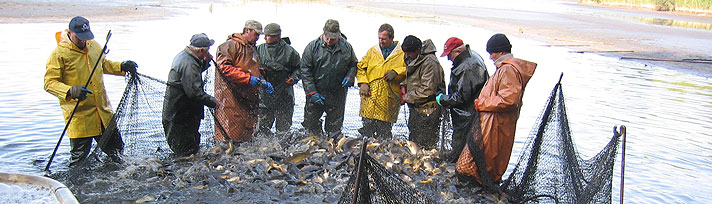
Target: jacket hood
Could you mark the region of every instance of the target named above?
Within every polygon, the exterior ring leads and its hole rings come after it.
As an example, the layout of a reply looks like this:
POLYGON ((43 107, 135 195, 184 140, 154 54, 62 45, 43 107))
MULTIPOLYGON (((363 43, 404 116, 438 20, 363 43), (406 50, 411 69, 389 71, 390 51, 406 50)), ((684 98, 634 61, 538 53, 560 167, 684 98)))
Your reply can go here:
POLYGON ((521 59, 515 58, 510 54, 502 57, 512 57, 505 60, 501 63, 498 66, 498 68, 504 65, 505 64, 510 64, 516 67, 519 72, 522 79, 523 85, 526 85, 533 75, 537 66, 537 64, 533 62, 528 61, 521 59))
MULTIPOLYGON (((86 53, 86 48, 85 46, 85 50, 79 49, 71 40, 68 35, 68 28, 64 30, 56 33, 55 36, 57 42, 59 47, 64 47, 77 52, 86 53)), ((90 41, 94 41, 92 40, 88 40, 87 42, 87 46, 89 45, 90 41)))
POLYGON ((254 45, 254 43, 251 43, 246 40, 242 35, 241 33, 232 33, 234 34, 229 35, 227 39, 228 40, 234 40, 239 43, 243 45, 247 45, 252 44, 254 45))
POLYGON ((431 39, 426 39, 428 40, 423 41, 423 46, 421 52, 422 55, 433 54, 435 54, 437 50, 436 51, 436 47, 434 44, 431 39))

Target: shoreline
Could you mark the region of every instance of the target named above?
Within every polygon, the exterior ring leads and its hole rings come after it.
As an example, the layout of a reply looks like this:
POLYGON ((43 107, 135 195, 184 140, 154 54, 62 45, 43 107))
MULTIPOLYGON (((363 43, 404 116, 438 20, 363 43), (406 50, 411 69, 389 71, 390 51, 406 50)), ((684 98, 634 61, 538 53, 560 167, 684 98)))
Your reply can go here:
POLYGON ((88 18, 93 22, 120 21, 145 20, 159 19, 175 15, 179 15, 183 12, 169 6, 148 3, 144 4, 126 4, 108 5, 81 1, 75 2, 39 2, 10 1, 6 2, 0 2, 0 24, 15 23, 46 23, 67 22, 75 16, 82 16, 88 18))
MULTIPOLYGON (((712 76, 712 57, 710 48, 703 48, 694 39, 704 39, 712 33, 708 30, 692 29, 684 30, 684 44, 664 39, 656 39, 655 36, 666 37, 674 36, 676 41, 681 29, 669 26, 660 26, 624 21, 618 19, 602 18, 566 13, 546 13, 473 7, 457 8, 453 6, 439 5, 392 3, 357 1, 353 2, 343 2, 342 5, 350 8, 422 18, 434 18, 459 24, 467 25, 504 34, 543 42, 550 46, 565 47, 576 53, 590 53, 632 61, 647 65, 653 65, 708 78, 712 76), (683 59, 705 59, 701 61, 674 62, 669 60, 681 60, 683 59), (530 17, 541 17, 545 20, 520 18, 515 17, 519 15, 530 17), (455 10, 464 10, 464 12, 455 12, 455 10)), ((569 7, 605 12, 641 15, 665 16, 675 19, 696 18, 692 16, 679 16, 639 10, 605 7, 574 3, 562 3, 569 7)), ((712 23, 712 18, 705 17, 701 20, 712 23)))

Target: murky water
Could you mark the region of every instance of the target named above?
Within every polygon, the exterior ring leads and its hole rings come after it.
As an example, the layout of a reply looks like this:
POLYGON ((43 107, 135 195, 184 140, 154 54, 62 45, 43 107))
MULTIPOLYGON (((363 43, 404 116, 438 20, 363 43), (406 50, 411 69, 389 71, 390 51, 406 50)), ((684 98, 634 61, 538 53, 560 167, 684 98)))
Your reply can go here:
MULTIPOLYGON (((627 203, 712 203, 712 190, 703 186, 712 181, 712 108, 712 83, 709 79, 672 70, 588 54, 574 54, 563 48, 542 47, 541 43, 511 37, 514 56, 539 63, 539 68, 529 83, 524 99, 525 103, 517 129, 517 137, 512 162, 516 161, 521 146, 560 74, 564 72, 563 85, 571 127, 578 150, 586 157, 592 156, 611 138, 613 125, 626 125, 628 129, 625 182, 625 199, 627 203)), ((275 22, 281 24, 284 36, 289 36, 296 50, 302 51, 307 43, 319 36, 325 19, 332 18, 340 20, 342 32, 346 33, 358 56, 364 55, 367 49, 377 43, 377 30, 379 25, 386 22, 394 26, 396 39, 412 34, 424 39, 432 38, 440 51, 447 37, 458 36, 481 54, 485 54, 485 42, 494 32, 434 19, 412 18, 331 6, 327 4, 289 3, 280 4, 257 2, 253 3, 216 4, 212 6, 212 13, 209 5, 192 5, 184 9, 190 16, 178 16, 165 19, 125 22, 92 22, 92 27, 98 42, 103 44, 106 32, 111 29, 113 33, 108 59, 119 60, 131 59, 139 63, 139 72, 165 80, 172 59, 187 43, 192 34, 203 32, 220 43, 230 33, 240 31, 245 20, 255 19, 265 24, 275 22)), ((47 57, 55 47, 54 33, 66 27, 66 23, 25 23, 21 24, 0 24, 0 45, 0 66, 5 71, 0 77, 3 86, 0 92, 0 171, 41 175, 47 158, 51 153, 64 126, 57 99, 43 90, 43 79, 47 57)), ((113 106, 118 102, 125 83, 123 77, 105 76, 105 83, 113 106)), ((357 108, 351 108, 346 112, 345 133, 353 135, 360 124, 357 108)), ((65 168, 68 158, 69 142, 66 138, 60 147, 53 168, 65 168)), ((295 110, 295 126, 300 127, 303 103, 300 91, 296 91, 298 104, 295 110)), ((614 175, 613 200, 617 201, 620 173, 614 175)), ((358 107, 356 91, 352 90, 347 102, 350 107, 358 107)), ((449 75, 450 62, 441 57, 441 63, 449 75)), ((487 59, 490 74, 494 72, 494 65, 487 59)), ((617 164, 615 172, 621 171, 617 164)))

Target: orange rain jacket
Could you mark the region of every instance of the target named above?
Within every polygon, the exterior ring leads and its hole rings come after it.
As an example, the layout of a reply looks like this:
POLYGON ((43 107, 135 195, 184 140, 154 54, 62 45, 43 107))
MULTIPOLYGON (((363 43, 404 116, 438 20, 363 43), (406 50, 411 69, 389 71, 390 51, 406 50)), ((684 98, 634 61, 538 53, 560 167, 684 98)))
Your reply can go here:
MULTIPOLYGON (((537 65, 536 63, 514 58, 510 53, 501 57, 497 61, 497 69, 493 75, 486 83, 481 92, 475 105, 480 112, 480 116, 482 133, 482 143, 485 163, 487 171, 493 182, 500 181, 507 168, 512 150, 515 135, 516 125, 520 112, 524 90, 529 80, 533 75, 537 65)), ((460 156, 456 166, 458 172, 467 175, 475 177, 478 182, 482 183, 472 156, 466 145, 460 156)))
POLYGON ((250 76, 254 76, 259 77, 259 62, 254 43, 246 41, 240 32, 229 35, 226 42, 219 45, 216 57, 218 65, 215 75, 215 97, 218 102, 215 110, 215 114, 217 118, 215 128, 215 138, 220 141, 227 141, 225 134, 233 141, 243 141, 250 140, 254 132, 258 114, 258 87, 254 87, 249 84, 250 76))

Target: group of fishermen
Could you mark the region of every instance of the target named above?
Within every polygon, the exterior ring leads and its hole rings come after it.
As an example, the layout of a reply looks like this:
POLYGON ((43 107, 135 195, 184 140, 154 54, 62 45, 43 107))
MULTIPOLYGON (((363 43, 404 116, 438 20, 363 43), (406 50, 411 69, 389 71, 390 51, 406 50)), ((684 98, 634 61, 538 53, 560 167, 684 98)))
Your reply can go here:
MULTIPOLYGON (((473 125, 479 125, 482 130, 482 148, 487 171, 493 181, 499 181, 507 166, 511 152, 524 89, 537 64, 512 57, 510 41, 502 34, 495 34, 487 41, 487 51, 498 69, 490 78, 483 59, 459 38, 451 37, 446 42, 441 57, 447 57, 453 64, 446 92, 443 67, 439 63, 434 42, 409 35, 401 42, 394 40, 394 28, 386 23, 378 28, 378 44, 371 47, 359 62, 345 35, 341 33, 339 22, 329 18, 323 28, 323 34, 308 44, 301 56, 290 44, 288 38, 282 38, 280 25, 272 23, 265 26, 254 20, 246 21, 241 33, 233 33, 218 47, 215 61, 208 50, 216 42, 203 33, 193 35, 188 46, 175 57, 169 71, 163 109, 162 121, 167 142, 174 154, 187 155, 198 152, 200 140, 199 125, 204 116, 204 105, 215 109, 215 140, 227 142, 249 141, 253 135, 270 135, 273 124, 278 134, 287 134, 292 123, 293 109, 295 104, 293 86, 301 80, 306 97, 303 125, 309 135, 336 137, 341 135, 348 88, 357 84, 361 101, 360 114, 364 125, 357 131, 364 136, 390 139, 392 126, 396 122, 401 105, 407 104, 409 109, 408 127, 410 140, 426 148, 433 148, 437 142, 444 108, 449 109, 453 125, 452 153, 446 158, 450 162, 457 162, 457 171, 481 183, 471 154, 466 144, 467 137, 472 137, 473 125), (203 72, 211 66, 211 61, 215 66, 215 97, 204 92, 203 72), (256 46, 257 39, 264 34, 265 43, 256 46), (480 117, 481 124, 475 124, 475 117, 480 117), (323 125, 321 119, 325 113, 326 117, 323 125)), ((128 60, 121 63, 99 58, 102 48, 94 39, 87 19, 77 16, 70 21, 69 28, 56 34, 58 44, 48 60, 45 78, 45 90, 59 98, 66 122, 70 118, 71 106, 79 103, 74 120, 69 126, 71 165, 82 160, 88 155, 93 139, 98 141, 113 115, 104 88, 102 74, 126 75, 136 73, 137 63, 128 60), (88 87, 82 85, 89 76, 95 62, 98 72, 92 76, 88 87)), ((121 145, 115 148, 101 148, 104 152, 113 157, 119 153, 121 145)))

